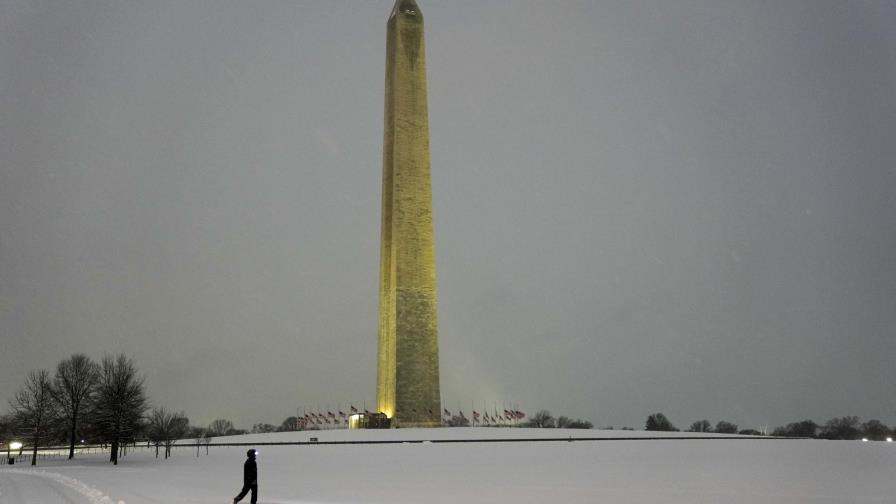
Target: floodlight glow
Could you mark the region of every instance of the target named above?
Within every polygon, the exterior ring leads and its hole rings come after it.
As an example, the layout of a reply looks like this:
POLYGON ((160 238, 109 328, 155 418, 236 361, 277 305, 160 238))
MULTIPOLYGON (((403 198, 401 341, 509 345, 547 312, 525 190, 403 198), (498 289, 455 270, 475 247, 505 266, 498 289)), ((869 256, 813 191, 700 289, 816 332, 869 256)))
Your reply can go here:
POLYGON ((868 439, 866 438, 862 438, 861 441, 864 442, 868 442, 868 439))
POLYGON ((22 448, 23 444, 20 442, 11 442, 9 445, 9 447, 13 450, 17 450, 21 448, 22 448))
POLYGON ((886 440, 886 442, 893 442, 893 438, 891 437, 887 437, 886 440))

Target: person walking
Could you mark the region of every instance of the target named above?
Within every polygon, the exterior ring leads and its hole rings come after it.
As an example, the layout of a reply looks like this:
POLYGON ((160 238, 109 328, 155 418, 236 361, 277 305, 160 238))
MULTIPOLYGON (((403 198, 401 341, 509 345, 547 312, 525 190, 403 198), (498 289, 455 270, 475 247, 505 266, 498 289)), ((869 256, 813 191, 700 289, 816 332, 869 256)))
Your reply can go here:
POLYGON ((257 500, 257 480, 256 449, 251 449, 247 451, 247 459, 244 464, 244 481, 243 486, 239 494, 233 499, 233 503, 236 504, 245 497, 251 489, 251 504, 256 504, 257 500))

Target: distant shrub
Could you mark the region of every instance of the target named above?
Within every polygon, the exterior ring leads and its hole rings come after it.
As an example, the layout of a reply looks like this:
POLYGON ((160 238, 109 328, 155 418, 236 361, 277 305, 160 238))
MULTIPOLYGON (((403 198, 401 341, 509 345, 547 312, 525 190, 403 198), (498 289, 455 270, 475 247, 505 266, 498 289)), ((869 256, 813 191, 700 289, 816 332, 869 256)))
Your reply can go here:
POLYGON ((446 421, 446 425, 452 427, 469 427, 470 423, 469 419, 464 416, 458 415, 453 415, 446 421))
POLYGON ((540 410, 527 421, 523 425, 523 427, 548 428, 552 428, 556 427, 555 419, 548 410, 540 410))
POLYGON ((837 439, 850 440, 859 439, 861 433, 859 429, 859 418, 856 416, 845 416, 847 417, 835 418, 830 420, 823 426, 818 436, 824 439, 837 439))
POLYGON ((592 429, 594 425, 590 422, 579 419, 572 419, 564 416, 560 416, 556 422, 556 428, 581 429, 592 429))
POLYGON ((276 431, 283 432, 299 430, 300 423, 303 423, 295 416, 289 416, 281 422, 281 423, 277 428, 276 426, 276 431))
POLYGON ((711 424, 708 420, 704 419, 705 420, 700 420, 693 423, 691 425, 687 430, 687 432, 711 432, 712 428, 711 424))
POLYGON ((663 413, 656 413, 648 416, 645 426, 645 429, 649 431, 678 431, 678 429, 667 419, 663 413))
POLYGON ((716 425, 714 432, 722 434, 735 434, 738 430, 738 426, 732 423, 725 421, 719 421, 716 425))
POLYGON ((816 437, 818 426, 813 420, 804 420, 803 421, 791 423, 785 426, 775 428, 772 433, 772 436, 787 437, 807 437, 812 438, 816 437))
POLYGON ((892 434, 892 431, 885 425, 878 420, 872 419, 861 424, 861 431, 863 436, 871 440, 880 441, 884 440, 892 434))

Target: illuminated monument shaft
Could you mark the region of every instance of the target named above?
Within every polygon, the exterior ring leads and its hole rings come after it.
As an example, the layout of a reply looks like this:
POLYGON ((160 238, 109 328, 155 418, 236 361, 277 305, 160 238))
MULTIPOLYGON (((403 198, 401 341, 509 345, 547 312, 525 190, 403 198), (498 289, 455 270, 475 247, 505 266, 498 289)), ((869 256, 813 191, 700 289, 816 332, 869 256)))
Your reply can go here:
POLYGON ((423 17, 414 0, 397 0, 388 22, 385 94, 385 118, 383 160, 383 175, 377 393, 377 409, 393 419, 393 426, 439 426, 441 416, 437 330, 436 290, 430 173, 430 163, 423 24, 423 17))

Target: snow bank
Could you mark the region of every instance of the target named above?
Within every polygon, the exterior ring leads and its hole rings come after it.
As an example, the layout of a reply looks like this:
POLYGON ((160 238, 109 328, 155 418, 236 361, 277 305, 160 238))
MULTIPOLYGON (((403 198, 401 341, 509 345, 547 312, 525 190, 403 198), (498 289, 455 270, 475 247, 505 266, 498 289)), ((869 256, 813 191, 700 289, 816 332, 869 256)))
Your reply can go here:
MULTIPOLYGON (((356 442, 469 440, 525 439, 570 438, 574 439, 593 438, 650 438, 654 437, 689 438, 714 438, 718 437, 743 438, 747 436, 706 433, 581 429, 502 428, 480 427, 446 428, 430 429, 420 428, 369 430, 349 430, 343 429, 240 435, 213 438, 212 443, 222 444, 230 443, 308 442, 313 438, 317 438, 319 442, 356 442)), ((184 440, 190 444, 195 441, 184 440)))

